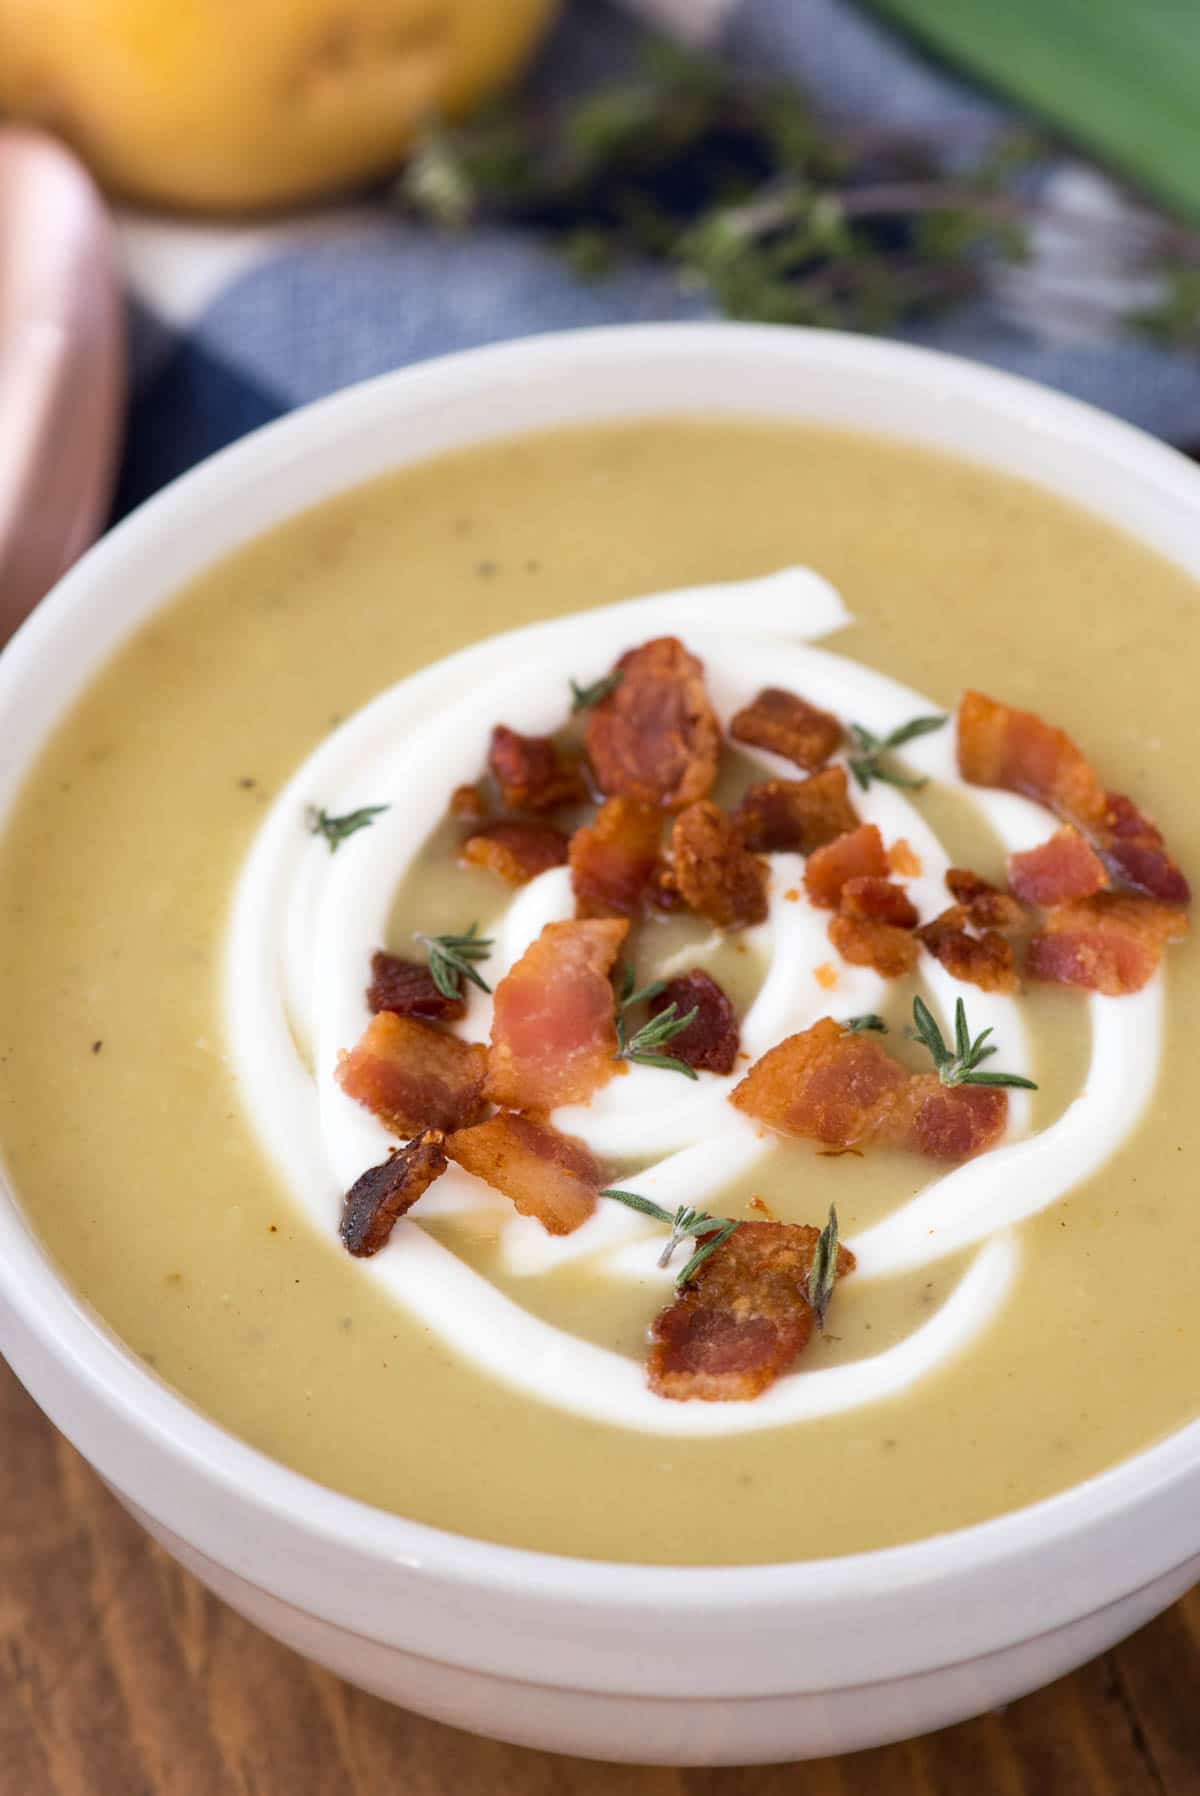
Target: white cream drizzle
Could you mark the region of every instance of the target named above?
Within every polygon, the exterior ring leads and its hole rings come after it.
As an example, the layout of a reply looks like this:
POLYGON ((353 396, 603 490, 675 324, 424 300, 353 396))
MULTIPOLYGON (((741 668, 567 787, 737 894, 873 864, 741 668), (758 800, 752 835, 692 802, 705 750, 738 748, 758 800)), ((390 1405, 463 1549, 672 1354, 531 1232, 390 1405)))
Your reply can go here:
MULTIPOLYGON (((341 1092, 334 1077, 337 1057, 365 1028, 364 967, 384 937, 394 894, 457 785, 477 777, 495 720, 528 733, 550 733, 561 721, 567 677, 593 678, 627 647, 654 634, 678 633, 705 662, 712 701, 723 723, 764 684, 786 685, 883 733, 932 704, 885 675, 811 645, 851 621, 834 588, 812 571, 791 567, 764 578, 637 599, 494 636, 384 691, 319 746, 272 804, 246 860, 235 895, 227 952, 226 1012, 231 1059, 249 1118, 299 1206, 334 1244, 343 1191, 394 1144, 380 1123, 341 1092), (336 855, 304 831, 304 808, 315 801, 335 814, 386 801, 392 807, 336 855)), ((854 1240, 859 1281, 892 1276, 974 1246, 976 1256, 941 1308, 907 1338, 869 1359, 786 1376, 751 1404, 670 1403, 649 1392, 640 1365, 542 1321, 488 1282, 410 1217, 362 1271, 478 1366, 532 1397, 602 1422, 669 1435, 718 1435, 771 1427, 858 1407, 910 1386, 986 1327, 1012 1286, 1021 1253, 1013 1226, 1056 1200, 1102 1165, 1136 1124, 1153 1089, 1159 1055, 1162 997, 1159 976, 1141 995, 1089 999, 1093 1052, 1084 1088, 1054 1125, 1029 1137, 1029 1099, 1012 1093, 1009 1140, 989 1154, 933 1178, 919 1194, 854 1240)), ((724 1101, 739 1075, 685 1082, 636 1065, 586 1105, 560 1108, 553 1121, 605 1158, 637 1157, 645 1169, 624 1181, 666 1206, 707 1205, 769 1152, 772 1141, 724 1101)), ((836 991, 822 989, 813 970, 832 959, 825 914, 783 895, 802 886, 800 859, 771 856, 768 920, 748 938, 766 956, 768 974, 742 1025, 742 1046, 753 1057, 826 1014, 841 1018, 879 1006, 886 984, 874 971, 841 965, 836 991)), ((422 1200, 420 1214, 491 1213, 509 1274, 535 1278, 573 1261, 589 1262, 598 1276, 667 1288, 674 1273, 655 1266, 662 1232, 611 1202, 572 1235, 557 1239, 454 1166, 422 1200)), ((907 760, 975 805, 1008 851, 1034 845, 1053 827, 1047 812, 1019 798, 969 787, 959 779, 950 729, 913 743, 907 760)), ((946 851, 903 792, 877 783, 855 803, 889 840, 906 837, 922 864, 908 891, 925 921, 945 907, 946 851)), ((574 914, 566 870, 553 869, 517 892, 488 924, 497 941, 487 972, 494 985, 548 922, 574 914)), ((1006 1069, 1029 1072, 1030 1046, 1017 1002, 971 989, 972 1028, 991 1027, 1006 1069)), ((961 988, 931 960, 923 971, 945 1028, 961 988)), ((461 1034, 486 1040, 491 1000, 473 991, 461 1034)), ((795 770, 764 752, 763 767, 787 775, 795 770)))

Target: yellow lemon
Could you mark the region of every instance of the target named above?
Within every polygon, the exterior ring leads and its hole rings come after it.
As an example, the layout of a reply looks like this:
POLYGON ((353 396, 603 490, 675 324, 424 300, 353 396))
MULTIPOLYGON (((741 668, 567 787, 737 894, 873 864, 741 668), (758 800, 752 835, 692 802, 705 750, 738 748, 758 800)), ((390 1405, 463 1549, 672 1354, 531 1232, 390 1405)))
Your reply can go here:
POLYGON ((289 204, 347 187, 396 166, 421 119, 432 111, 458 115, 516 71, 555 7, 551 0, 0 0, 0 114, 47 125, 69 140, 110 189, 157 206, 213 210, 247 210, 289 204))

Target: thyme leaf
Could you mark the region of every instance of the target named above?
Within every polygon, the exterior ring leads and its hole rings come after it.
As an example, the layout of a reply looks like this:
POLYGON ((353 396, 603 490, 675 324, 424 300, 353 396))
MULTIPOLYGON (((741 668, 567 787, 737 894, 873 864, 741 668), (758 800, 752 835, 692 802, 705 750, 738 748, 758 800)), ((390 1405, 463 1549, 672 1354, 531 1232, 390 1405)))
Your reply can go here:
POLYGON ((712 1252, 733 1234, 740 1225, 740 1221, 714 1217, 689 1205, 680 1205, 674 1213, 639 1194, 618 1188, 608 1188, 600 1192, 599 1196, 617 1200, 627 1207, 667 1225, 671 1232, 658 1261, 659 1267, 667 1266, 681 1242, 689 1237, 700 1243, 676 1277, 676 1288, 681 1291, 693 1278, 712 1252))
POLYGON ((995 1045, 986 1042, 992 1031, 989 1027, 973 1038, 968 1025, 963 998, 956 1000, 954 1052, 948 1046, 934 1017, 919 995, 913 1002, 914 1035, 929 1051, 942 1084, 951 1087, 962 1084, 1036 1090, 1036 1083, 1021 1076, 1008 1073, 978 1070, 982 1062, 997 1053, 995 1045))
POLYGON ((615 690, 623 678, 622 672, 617 670, 587 685, 580 685, 573 677, 568 680, 572 696, 571 713, 575 714, 583 710, 593 707, 615 690))
POLYGON ((696 1070, 683 1060, 659 1051, 693 1022, 698 1013, 698 1005, 681 1017, 677 1015, 677 1004, 671 1003, 630 1036, 625 1013, 637 1004, 657 996, 663 991, 665 982, 657 980, 635 991, 633 968, 624 965, 615 1018, 617 1045, 616 1059, 680 1073, 693 1080, 699 1079, 696 1070))
POLYGON ((819 1332, 823 1332, 826 1315, 837 1278, 838 1238, 838 1221, 836 1207, 831 1204, 827 1221, 818 1238, 808 1279, 806 1294, 819 1332))
POLYGON ((865 1013, 850 1018, 842 1026, 842 1034, 854 1034, 868 1032, 888 1033, 888 1024, 883 1017, 875 1013, 865 1013))
POLYGON ((873 779, 903 789, 919 790, 927 783, 925 779, 904 774, 888 763, 886 757, 910 742, 943 727, 948 720, 945 714, 912 718, 882 738, 859 723, 851 723, 850 728, 856 751, 849 758, 849 768, 855 780, 863 791, 868 791, 873 779))
POLYGON ((484 993, 490 993, 491 987, 476 970, 475 963, 488 959, 494 943, 493 938, 479 937, 477 923, 473 923, 464 934, 446 934, 431 936, 417 931, 413 938, 427 949, 430 975, 439 992, 448 999, 459 1000, 463 997, 462 983, 464 978, 484 993))
POLYGON ((386 812, 391 807, 386 804, 367 806, 339 816, 330 815, 324 808, 309 805, 305 814, 306 826, 310 834, 323 836, 329 847, 331 854, 336 852, 342 841, 373 823, 376 817, 386 812))

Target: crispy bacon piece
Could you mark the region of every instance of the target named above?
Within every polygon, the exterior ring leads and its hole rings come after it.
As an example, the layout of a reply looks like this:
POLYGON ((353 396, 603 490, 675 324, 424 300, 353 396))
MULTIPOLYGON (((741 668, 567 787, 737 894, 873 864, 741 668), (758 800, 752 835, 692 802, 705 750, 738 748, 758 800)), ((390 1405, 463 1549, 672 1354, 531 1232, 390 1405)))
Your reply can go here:
POLYGON ((493 730, 488 754, 488 768, 498 785, 504 806, 508 811, 549 812, 558 807, 583 802, 588 794, 580 764, 562 752, 551 738, 522 735, 499 723, 493 730))
POLYGON ((661 840, 661 810, 620 796, 606 800, 590 825, 577 830, 570 840, 569 861, 578 917, 631 916, 637 912, 657 867, 661 840))
MULTIPOLYGON (((744 1223, 704 1261, 696 1276, 652 1324, 648 1379, 652 1391, 674 1400, 732 1401, 754 1399, 794 1362, 810 1340, 814 1320, 805 1294, 820 1231, 813 1226, 762 1221, 744 1223)), ((837 1270, 840 1277, 854 1270, 854 1255, 846 1248, 838 1247, 837 1270)))
POLYGON ((496 987, 486 1095, 495 1103, 506 1108, 544 1112, 564 1103, 585 1102, 614 1073, 616 1048, 613 992, 609 976, 628 932, 629 923, 621 918, 550 922, 496 987))
POLYGON ((774 779, 752 785, 746 791, 735 814, 747 847, 756 852, 795 851, 806 855, 858 827, 859 818, 849 798, 845 769, 830 765, 802 780, 774 779))
POLYGON ((1008 1095, 1002 1088, 964 1085, 945 1087, 935 1072, 911 1076, 882 1121, 876 1137, 879 1142, 939 1160, 966 1160, 996 1146, 1006 1130, 1008 1114, 1008 1095))
POLYGON ((869 875, 858 875, 846 881, 841 893, 840 908, 844 916, 886 923, 902 930, 914 929, 919 919, 917 910, 904 888, 885 878, 869 875))
POLYGON ((1105 795, 1104 827, 1094 837, 1097 849, 1114 879, 1166 904, 1185 905, 1190 902, 1190 888, 1182 871, 1166 849, 1162 833, 1127 797, 1110 793, 1105 795))
POLYGON ((967 927, 971 917, 964 906, 952 906, 917 931, 918 938, 955 979, 977 985, 983 991, 1009 993, 1017 990, 1018 980, 1015 956, 1011 943, 995 929, 985 929, 981 935, 972 935, 967 927))
POLYGON ((811 902, 819 907, 833 909, 839 908, 843 889, 849 880, 861 877, 886 879, 889 869, 880 832, 874 824, 867 824, 840 836, 830 843, 819 848, 808 857, 804 872, 805 885, 811 902))
POLYGON ((832 918, 828 927, 829 940, 845 961, 853 965, 869 966, 886 978, 904 977, 914 971, 918 956, 918 944, 910 928, 860 915, 842 913, 832 918))
POLYGON ((483 1088, 487 1070, 487 1052, 480 1044, 468 1043, 413 1018, 385 1010, 374 1017, 355 1048, 340 1055, 336 1078, 347 1095, 366 1106, 394 1133, 408 1137, 430 1127, 448 1132, 473 1124, 484 1113, 483 1088))
POLYGON ((922 873, 922 863, 909 843, 904 837, 889 845, 887 852, 888 865, 891 871, 904 877, 915 878, 922 873))
POLYGON ((747 850, 736 822, 708 799, 690 805, 677 819, 671 837, 674 881, 688 907, 723 930, 737 929, 763 921, 767 914, 767 862, 747 850))
POLYGON ((659 860, 647 885, 647 897, 650 904, 657 910, 667 913, 678 912, 686 907, 676 881, 673 869, 667 861, 659 860))
POLYGON ((508 1111, 449 1137, 445 1152, 460 1166, 509 1198, 520 1214, 536 1217, 549 1234, 568 1235, 590 1217, 603 1180, 598 1164, 584 1144, 546 1124, 508 1111))
POLYGON ((703 969, 694 969, 668 981, 659 996, 650 1003, 651 1014, 656 1015, 674 1003, 676 1018, 683 1018, 695 1007, 698 1014, 692 1023, 673 1037, 664 1051, 697 1069, 726 1075, 733 1071, 739 1048, 739 1032, 736 1014, 730 1000, 717 982, 703 969))
POLYGON ((988 882, 972 870, 952 868, 946 872, 945 881, 948 889, 972 926, 981 930, 994 929, 1007 933, 1022 930, 1027 920, 1023 906, 1017 899, 988 882))
POLYGON ((465 863, 491 871, 511 885, 518 886, 526 883, 552 867, 564 864, 568 858, 568 842, 566 836, 551 823, 506 819, 487 824, 471 834, 462 845, 461 857, 465 863))
POLYGON ((449 813, 454 818, 466 821, 481 821, 487 816, 487 806, 479 787, 474 784, 464 784, 455 788, 451 795, 448 807, 449 813))
POLYGON ((1124 995, 1142 989, 1157 970, 1165 944, 1185 937, 1189 923, 1182 907, 1164 905, 1139 893, 1104 892, 1052 909, 1028 945, 1026 973, 1044 981, 1078 986, 1110 996, 1124 995))
POLYGON ((736 714, 729 725, 732 740, 773 752, 810 772, 822 767, 843 740, 843 731, 838 719, 788 690, 766 687, 751 703, 736 714))
POLYGON ((396 1221, 406 1214, 447 1166, 444 1132, 436 1129, 427 1129, 404 1147, 394 1150, 386 1160, 365 1172, 346 1194, 338 1233, 349 1252, 356 1257, 368 1257, 379 1251, 388 1240, 396 1221))
POLYGON ((844 1148, 871 1137, 909 1075, 874 1036, 844 1033, 837 1022, 825 1017, 804 1032, 791 1035, 756 1061, 732 1093, 729 1101, 746 1114, 785 1133, 844 1148))
POLYGON ((1028 904, 1048 908, 1093 895, 1108 886, 1108 878, 1103 863, 1081 834, 1068 824, 1032 850, 1011 854, 1008 865, 1009 883, 1017 898, 1028 904))
POLYGON ((675 637, 662 637, 628 651, 617 661, 618 685, 589 711, 585 735, 587 754, 600 792, 677 811, 709 794, 716 777, 722 735, 705 687, 702 663, 675 637))
POLYGON ((1166 904, 1188 904, 1190 892, 1187 880, 1167 850, 1161 832, 1127 797, 1105 791, 1088 761, 1071 739, 1033 714, 1012 708, 973 691, 961 700, 958 717, 958 760, 962 776, 978 784, 1004 787, 1037 800, 1074 825, 1087 837, 1114 879, 1166 904))
POLYGON ((466 1013, 465 1000, 446 997, 437 987, 426 964, 407 960, 381 950, 374 953, 371 960, 371 981, 366 994, 368 1006, 373 1015, 386 1011, 427 1021, 453 1021, 461 1019, 466 1013))

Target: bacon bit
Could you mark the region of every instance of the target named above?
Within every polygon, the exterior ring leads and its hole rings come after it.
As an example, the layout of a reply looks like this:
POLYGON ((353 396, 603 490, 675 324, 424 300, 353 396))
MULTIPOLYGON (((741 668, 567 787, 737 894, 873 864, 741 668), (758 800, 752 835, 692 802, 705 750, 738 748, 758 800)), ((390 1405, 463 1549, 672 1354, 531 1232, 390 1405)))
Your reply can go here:
POLYGON ((451 1136, 445 1147, 450 1159, 510 1199, 519 1214, 535 1216, 549 1234, 560 1236, 571 1233, 590 1217, 603 1179, 597 1162, 584 1144, 542 1122, 507 1112, 451 1136))
POLYGON ((730 1101, 743 1112, 783 1132, 841 1148, 869 1138, 909 1075, 873 1035, 844 1033, 838 1023, 826 1017, 802 1033, 792 1035, 767 1052, 752 1067, 731 1094, 730 1101))
POLYGON ((340 1055, 336 1078, 346 1094, 372 1111, 395 1134, 408 1137, 428 1128, 450 1131, 476 1122, 484 1112, 483 1087, 487 1069, 487 1052, 480 1044, 468 1043, 413 1018, 384 1011, 374 1017, 355 1048, 340 1055))
POLYGON ((1157 969, 1165 944, 1185 937, 1189 923, 1182 908, 1161 904, 1141 894, 1104 892, 1050 910, 1041 929, 1030 941, 1026 962, 1027 974, 1044 981, 1078 986, 1110 996, 1125 995, 1144 988, 1157 969))
POLYGON ((504 806, 508 811, 549 812, 561 806, 579 803, 587 798, 587 790, 582 771, 577 761, 564 755, 551 738, 522 735, 499 723, 493 728, 488 757, 488 768, 498 785, 504 806))
POLYGON ((608 799, 600 808, 591 825, 577 830, 570 840, 569 861, 578 917, 631 916, 639 909, 644 894, 656 871, 661 839, 661 813, 658 809, 621 797, 608 799))
POLYGON ((838 909, 843 888, 849 880, 862 876, 886 878, 888 868, 881 835, 876 825, 866 824, 840 837, 809 855, 804 872, 804 881, 810 900, 819 908, 838 909))
POLYGON ((935 1159, 959 1161, 974 1157, 998 1144, 1007 1127, 1008 1095, 1002 1088, 964 1085, 945 1087, 935 1072, 912 1076, 883 1120, 876 1137, 879 1142, 935 1159))
POLYGON ((366 994, 369 1009, 374 1014, 387 1011, 428 1021, 453 1021, 461 1019, 466 1013, 465 1000, 446 997, 435 985, 427 965, 401 958, 381 950, 374 953, 371 960, 371 981, 366 994))
POLYGON ((970 918, 965 907, 956 904, 917 931, 917 937, 954 978, 977 986, 984 991, 1007 993, 1015 991, 1019 983, 1013 946, 995 930, 989 929, 978 935, 972 935, 967 928, 970 918))
POLYGON ((789 902, 799 902, 801 895, 799 888, 793 887, 788 887, 783 894, 785 900, 789 902))
POLYGON ((386 1160, 365 1172, 345 1195, 339 1233, 348 1251, 356 1257, 371 1257, 387 1243, 396 1222, 405 1215, 446 1168, 445 1136, 441 1130, 427 1129, 404 1147, 393 1151, 386 1160))
POLYGON ((514 1109, 546 1112, 561 1104, 587 1101, 615 1072, 616 1040, 613 993, 609 976, 630 927, 625 920, 601 919, 549 923, 496 987, 486 1093, 495 1104, 514 1109))
POLYGON ((705 690, 703 666, 676 637, 663 637, 626 652, 615 665, 621 681, 589 711, 585 738, 587 754, 600 792, 677 811, 708 794, 715 780, 721 745, 720 727, 705 690))
POLYGON ((568 840, 561 830, 548 823, 505 819, 485 825, 466 839, 461 850, 461 858, 465 863, 491 871, 513 886, 523 885, 550 868, 564 864, 568 858, 568 840))
POLYGON ((767 914, 767 886, 768 870, 766 862, 745 848, 738 826, 730 816, 706 799, 689 806, 676 820, 671 841, 675 882, 688 907, 723 930, 733 930, 763 921, 767 914))
POLYGON ((1103 863, 1080 833, 1071 826, 1065 826, 1033 850, 1011 854, 1008 864, 1009 882, 1017 898, 1028 904, 1048 908, 1094 895, 1109 884, 1103 863))
POLYGON ((830 941, 845 961, 853 965, 871 967, 886 979, 906 976, 915 970, 918 953, 917 942, 910 929, 863 916, 843 913, 831 919, 827 932, 830 941))
POLYGON ((813 976, 819 986, 826 990, 834 990, 839 983, 840 976, 837 968, 831 962, 823 962, 814 969, 813 976))
POLYGON ((906 839, 900 838, 887 849, 888 864, 891 871, 903 877, 916 878, 922 873, 922 863, 906 839))
POLYGON ((761 690, 751 704, 736 713, 730 724, 731 739, 775 753, 810 772, 822 766, 843 740, 843 731, 839 720, 791 692, 777 687, 761 690))
POLYGON ((655 867, 647 886, 647 900, 654 908, 667 913, 676 912, 686 907, 678 888, 672 868, 665 861, 660 861, 655 867))
POLYGON ((745 792, 736 813, 747 847, 757 852, 795 851, 806 855, 858 827, 859 817, 849 798, 845 769, 832 765, 803 780, 774 779, 752 785, 745 792))
POLYGON ((695 1008, 698 1014, 691 1023, 671 1039, 668 1053, 693 1068, 725 1075, 733 1071, 739 1052, 739 1028, 733 1005, 719 984, 703 969, 695 969, 668 981, 661 992, 649 1005, 651 1016, 657 1015, 672 1004, 676 1005, 675 1016, 682 1018, 695 1008))
POLYGON ((455 788, 451 795, 448 808, 449 813, 453 818, 472 821, 482 821, 487 814, 487 805, 477 785, 473 784, 464 784, 455 788))
POLYGON ((749 1207, 759 1212, 766 1221, 775 1221, 774 1215, 766 1201, 759 1194, 753 1194, 749 1200, 749 1207))
POLYGON ((945 882, 957 905, 965 911, 967 921, 977 929, 995 929, 1006 934, 1021 930, 1028 920, 1023 906, 1017 899, 988 882, 975 872, 966 869, 952 868, 946 872, 945 882))
POLYGON ((1164 903, 1182 905, 1191 899, 1187 880, 1166 848, 1161 831, 1124 795, 1105 792, 1088 761, 1068 736, 1033 715, 969 691, 959 705, 958 752, 960 772, 974 783, 1004 787, 1039 800, 1086 835, 1113 879, 1164 903))
MULTIPOLYGON (((648 1381, 655 1394, 674 1400, 734 1401, 754 1399, 794 1362, 811 1338, 814 1318, 805 1293, 820 1231, 808 1225, 746 1221, 708 1257, 693 1280, 652 1323, 648 1381)), ((837 1268, 840 1277, 854 1270, 854 1255, 846 1248, 838 1247, 837 1268)))
POLYGON ((877 876, 859 876, 847 880, 841 891, 840 909, 845 916, 889 924, 901 930, 914 929, 919 919, 917 910, 905 890, 891 881, 877 876))

